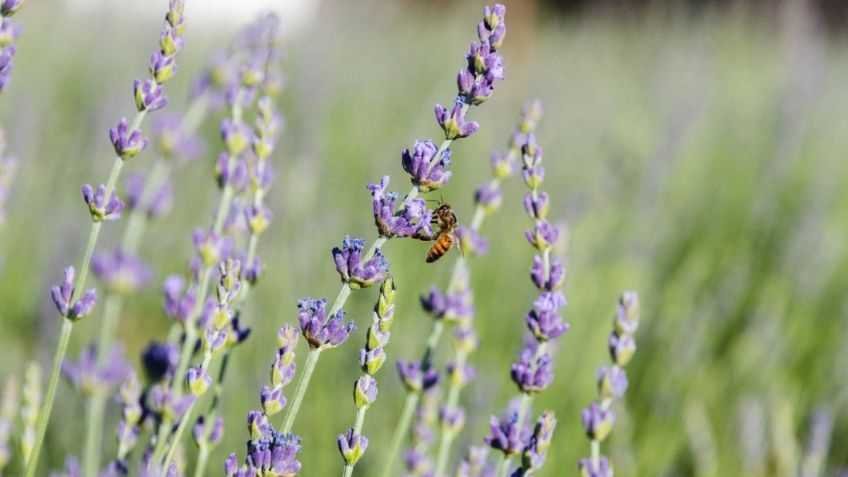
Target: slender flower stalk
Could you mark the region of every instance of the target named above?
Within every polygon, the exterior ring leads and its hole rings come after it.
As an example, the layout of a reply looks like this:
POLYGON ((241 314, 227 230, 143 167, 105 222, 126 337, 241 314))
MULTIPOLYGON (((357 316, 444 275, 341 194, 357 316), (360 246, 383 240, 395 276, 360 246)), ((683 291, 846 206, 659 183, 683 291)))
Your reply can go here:
POLYGON ((337 441, 340 451, 345 463, 343 470, 343 477, 351 477, 355 465, 366 451, 368 446, 368 440, 362 433, 366 413, 377 397, 377 384, 375 376, 385 362, 386 358, 385 348, 390 340, 390 329, 394 319, 394 304, 396 297, 396 288, 392 276, 387 276, 381 285, 378 300, 374 307, 372 323, 367 332, 365 346, 360 350, 359 363, 364 374, 355 381, 353 397, 357 412, 354 426, 345 433, 338 436, 337 441))
POLYGON ((53 300, 64 320, 43 406, 39 415, 32 455, 25 472, 26 477, 34 477, 38 462, 38 457, 50 417, 61 367, 74 323, 90 312, 96 301, 96 291, 91 289, 83 293, 90 263, 104 220, 115 220, 119 217, 124 205, 117 197, 115 190, 124 162, 138 154, 147 146, 147 139, 142 137, 140 126, 147 113, 164 107, 168 103, 163 91, 163 84, 176 73, 176 56, 183 46, 182 35, 185 29, 184 0, 171 0, 160 39, 159 49, 151 57, 149 65, 149 80, 135 80, 133 87, 137 112, 131 124, 123 118, 116 127, 110 129, 110 138, 117 155, 107 182, 95 188, 87 184, 83 185, 83 195, 92 219, 92 225, 77 281, 73 280, 74 272, 73 267, 67 267, 65 283, 51 290, 53 300))
MULTIPOLYGON (((472 42, 469 52, 465 56, 467 66, 459 71, 457 79, 458 93, 450 110, 438 103, 435 107, 436 120, 444 134, 444 139, 438 149, 431 141, 416 141, 416 149, 422 152, 414 157, 407 150, 402 156, 402 165, 410 175, 413 186, 398 204, 399 194, 387 191, 390 178, 384 175, 379 182, 367 185, 372 197, 372 211, 379 236, 364 254, 359 255, 359 265, 366 264, 375 257, 390 238, 414 238, 420 240, 433 240, 437 234, 431 229, 432 213, 418 194, 437 190, 446 184, 451 174, 444 169, 450 164, 450 146, 453 141, 470 136, 479 129, 479 124, 465 119, 470 106, 482 104, 494 93, 495 81, 503 79, 503 60, 497 50, 502 46, 506 31, 504 20, 506 9, 502 4, 491 8, 485 6, 483 21, 478 24, 479 42, 472 42)), ((321 352, 312 350, 308 356, 305 368, 296 388, 294 401, 284 421, 283 432, 290 432, 321 352)), ((330 317, 342 309, 353 289, 362 288, 358 282, 347 278, 342 274, 342 286, 329 311, 330 317)))
POLYGON ((561 320, 560 311, 566 304, 565 297, 560 290, 565 279, 565 267, 561 259, 552 257, 552 248, 559 235, 559 230, 547 220, 549 196, 540 190, 544 177, 544 170, 541 164, 543 151, 536 143, 533 133, 527 135, 522 148, 522 177, 529 190, 524 197, 525 212, 533 221, 533 228, 525 230, 525 237, 538 254, 534 256, 530 274, 531 280, 540 293, 524 320, 531 335, 525 342, 518 359, 511 367, 511 377, 521 391, 516 410, 510 410, 502 419, 492 415, 490 422, 491 434, 484 439, 490 447, 501 452, 502 458, 498 472, 499 476, 531 474, 541 466, 556 422, 552 412, 545 411, 539 418, 536 431, 531 435, 525 427, 528 416, 531 412, 531 402, 534 395, 548 387, 553 382, 553 359, 548 350, 549 342, 558 338, 568 330, 569 325, 561 320), (521 466, 514 474, 510 474, 512 459, 519 454, 523 455, 521 466), (538 445, 538 440, 543 440, 545 445, 538 445))
POLYGON ((583 477, 613 477, 613 464, 599 452, 601 444, 611 432, 616 417, 611 409, 612 403, 623 396, 628 386, 628 380, 624 368, 631 360, 636 350, 634 335, 639 323, 639 309, 638 294, 629 290, 621 295, 613 322, 613 328, 608 341, 612 365, 599 368, 596 382, 598 394, 598 399, 581 412, 581 417, 584 429, 590 441, 591 457, 579 460, 578 469, 583 477))

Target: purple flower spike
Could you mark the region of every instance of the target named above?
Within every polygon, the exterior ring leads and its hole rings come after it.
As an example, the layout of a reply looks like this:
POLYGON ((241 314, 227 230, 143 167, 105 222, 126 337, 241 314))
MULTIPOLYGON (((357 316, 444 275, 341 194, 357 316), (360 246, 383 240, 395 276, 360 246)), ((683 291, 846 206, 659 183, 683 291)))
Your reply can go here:
POLYGON ((296 458, 301 449, 301 439, 293 434, 285 434, 274 431, 269 426, 265 426, 261 434, 251 439, 248 443, 248 454, 245 466, 238 470, 234 457, 230 458, 225 466, 228 475, 242 477, 270 476, 293 477, 301 471, 301 464, 296 458))
POLYGON ((148 145, 148 140, 142 137, 141 131, 137 129, 129 132, 129 126, 126 119, 123 117, 116 127, 110 128, 110 139, 114 147, 116 154, 124 160, 127 160, 135 156, 143 150, 148 145))
POLYGON ((601 456, 598 460, 597 466, 594 464, 592 459, 579 459, 578 468, 581 477, 613 477, 613 469, 611 464, 606 457, 601 456))
POLYGON ((439 382, 440 378, 439 374, 433 368, 429 367, 422 371, 420 363, 416 362, 408 362, 404 360, 398 360, 396 364, 400 379, 408 391, 415 393, 431 389, 439 382))
POLYGON ((378 392, 376 379, 372 376, 366 374, 357 379, 354 386, 354 401, 357 409, 366 409, 371 406, 376 399, 378 392))
POLYGON ((581 420, 585 431, 590 440, 602 441, 607 437, 611 430, 614 423, 615 417, 611 410, 605 409, 596 402, 581 412, 581 420))
POLYGON ((532 471, 541 468, 544 464, 557 422, 555 415, 552 411, 544 411, 539 417, 535 426, 534 431, 527 446, 524 451, 522 457, 522 465, 528 474, 532 471))
POLYGON ((360 434, 354 434, 353 429, 349 429, 345 434, 342 434, 337 437, 337 441, 340 452, 341 453, 346 464, 350 466, 355 465, 365 452, 368 446, 368 439, 364 436, 360 434))
POLYGON ((119 249, 111 253, 97 253, 92 257, 91 268, 95 276, 102 281, 114 292, 126 294, 137 290, 147 285, 153 277, 153 270, 138 257, 124 252, 119 249))
POLYGON ((163 84, 175 75, 177 68, 175 55, 164 55, 161 51, 157 51, 150 57, 149 68, 150 76, 159 84, 163 84))
POLYGON ((107 396, 117 388, 128 376, 131 371, 130 365, 123 360, 123 347, 117 344, 111 347, 108 359, 101 368, 97 366, 97 352, 94 346, 88 346, 81 352, 78 363, 67 360, 62 363, 62 372, 73 386, 87 396, 107 396))
POLYGON ((73 283, 75 274, 74 267, 70 266, 65 269, 65 278, 62 284, 51 288, 51 297, 57 309, 62 316, 72 320, 77 320, 83 318, 89 314, 96 304, 97 297, 97 293, 95 289, 90 289, 85 292, 82 298, 71 304, 74 292, 73 283))
POLYGON ((298 305, 299 311, 299 319, 302 334, 312 349, 321 349, 332 348, 340 345, 348 339, 350 332, 354 330, 355 326, 353 322, 344 323, 344 311, 340 310, 328 318, 326 316, 326 299, 315 300, 307 298, 299 301, 298 305))
POLYGON ((388 263, 379 248, 373 257, 366 262, 361 263, 361 254, 366 242, 362 239, 346 236, 341 249, 337 247, 332 250, 333 257, 337 270, 341 277, 343 283, 348 283, 352 289, 366 288, 382 281, 384 272, 389 268, 388 263))
POLYGON ((264 411, 267 416, 272 416, 280 412, 284 408, 287 403, 287 400, 284 395, 282 387, 278 387, 273 389, 267 386, 263 386, 260 393, 260 401, 264 411))
POLYGON ((450 409, 446 406, 442 406, 439 411, 439 422, 446 432, 452 434, 456 434, 461 431, 465 423, 465 411, 460 405, 453 409, 450 409))
POLYGON ((442 104, 436 104, 435 109, 435 113, 437 121, 445 133, 445 138, 450 140, 467 137, 476 132, 479 128, 479 124, 475 122, 466 122, 465 118, 467 106, 458 101, 449 112, 442 104))
POLYGON ((169 181, 164 181, 157 190, 153 192, 152 197, 142 197, 145 187, 147 183, 147 179, 140 173, 136 172, 128 175, 124 183, 127 193, 127 207, 132 210, 142 208, 149 219, 157 218, 165 214, 170 210, 173 203, 173 187, 169 181), (146 199, 146 203, 142 204, 142 199, 146 199))
POLYGON ((557 338, 569 329, 569 325, 563 321, 559 315, 559 311, 566 303, 565 296, 559 292, 544 292, 534 301, 532 310, 526 315, 525 320, 529 329, 534 335, 538 341, 542 342, 557 338))
POLYGON ((164 107, 169 103, 163 92, 163 87, 155 81, 150 79, 144 81, 136 79, 133 84, 135 101, 138 111, 154 111, 164 107))
POLYGON ((524 199, 524 207, 527 214, 535 220, 543 220, 546 218, 549 206, 549 195, 545 192, 539 193, 537 197, 534 197, 532 192, 526 192, 524 199))
POLYGON ((610 335, 608 342, 610 354, 614 363, 620 366, 625 366, 631 359, 636 350, 636 344, 633 335, 623 334, 613 331, 610 335))
POLYGON ((511 456, 521 451, 524 447, 526 438, 526 434, 521 431, 517 414, 514 414, 507 419, 501 420, 494 416, 490 417, 490 429, 491 435, 484 437, 484 441, 492 448, 503 452, 505 456, 511 456))
POLYGON ((543 251, 550 247, 557 239, 559 235, 559 229, 551 224, 546 220, 541 220, 536 222, 534 229, 525 231, 525 237, 531 245, 541 251, 543 251))
POLYGON ((523 350, 517 363, 512 364, 511 371, 511 376, 513 380, 522 392, 531 395, 542 391, 548 387, 553 381, 553 374, 552 367, 553 361, 550 354, 544 353, 536 359, 533 351, 529 349, 523 350))
POLYGON ((549 292, 553 291, 561 287, 565 278, 565 266, 561 259, 551 258, 550 273, 548 277, 545 276, 544 264, 542 258, 537 255, 534 258, 534 263, 531 269, 531 278, 534 284, 541 290, 549 292))
POLYGON ((100 184, 96 190, 89 184, 84 184, 81 189, 83 198, 89 209, 90 214, 94 222, 99 222, 105 220, 115 220, 119 219, 124 208, 124 204, 118 197, 114 190, 112 192, 108 201, 106 199, 106 185, 100 184))
POLYGON ((198 397, 204 394, 212 383, 212 379, 205 368, 198 366, 187 369, 186 378, 187 386, 192 395, 198 397))
POLYGON ((628 386, 628 379, 625 370, 617 366, 599 368, 597 375, 597 385, 599 396, 603 399, 618 399, 622 397, 628 386))
POLYGON ((384 176, 379 184, 368 184, 367 188, 371 191, 372 201, 372 207, 376 225, 379 233, 383 237, 412 237, 426 239, 432 238, 433 232, 431 227, 432 211, 428 210, 425 201, 419 198, 408 200, 403 204, 403 209, 397 214, 393 213, 398 196, 397 192, 385 192, 389 182, 389 176, 384 176))
POLYGON ((429 141, 416 141, 413 152, 406 148, 402 153, 402 165, 405 171, 410 174, 412 184, 418 187, 419 192, 427 192, 439 189, 447 182, 453 173, 445 170, 450 164, 451 151, 448 147, 437 159, 436 154, 438 149, 433 142, 429 141))

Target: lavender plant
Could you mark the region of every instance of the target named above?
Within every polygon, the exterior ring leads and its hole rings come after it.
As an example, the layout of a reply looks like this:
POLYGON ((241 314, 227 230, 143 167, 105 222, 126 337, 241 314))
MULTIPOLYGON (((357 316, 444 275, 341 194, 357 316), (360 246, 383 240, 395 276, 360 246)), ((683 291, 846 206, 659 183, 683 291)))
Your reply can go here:
MULTIPOLYGON (((440 411, 440 423, 441 431, 434 475, 442 475, 447 465, 451 444, 462 426, 464 411, 458 404, 461 389, 473 378, 473 369, 467 363, 469 355, 478 347, 478 340, 474 326, 475 311, 470 283, 470 270, 466 257, 485 254, 488 243, 479 235, 484 219, 499 208, 502 200, 501 183, 513 174, 516 169, 522 146, 528 134, 532 134, 541 115, 541 104, 536 100, 525 105, 518 124, 510 137, 507 154, 494 153, 491 160, 494 177, 481 185, 474 194, 474 213, 468 226, 459 226, 458 235, 463 253, 456 260, 452 269, 446 290, 442 293, 434 287, 421 300, 423 309, 434 318, 433 324, 419 366, 426 369, 431 367, 432 355, 442 336, 445 322, 456 325, 454 336, 455 356, 448 366, 448 389, 445 403, 440 411)), ((419 392, 406 386, 407 395, 399 424, 396 429, 384 475, 389 475, 403 438, 408 433, 411 416, 419 398, 419 392)))
MULTIPOLYGON (((439 189, 447 183, 451 173, 445 169, 450 163, 450 145, 455 140, 468 137, 478 130, 479 124, 465 119, 469 106, 482 104, 493 94, 495 81, 503 78, 503 60, 498 53, 505 36, 505 6, 484 7, 483 21, 478 24, 479 43, 474 41, 466 57, 466 65, 457 76, 458 90, 453 107, 449 109, 439 104, 435 106, 436 119, 444 134, 444 140, 437 149, 432 141, 416 141, 415 154, 407 151, 403 154, 402 165, 410 175, 413 186, 398 205, 399 194, 387 191, 390 178, 384 175, 378 183, 367 184, 372 198, 372 209, 378 237, 363 255, 364 242, 342 244, 342 249, 334 250, 334 259, 343 284, 327 314, 337 320, 352 290, 375 284, 373 267, 383 267, 382 248, 390 238, 412 238, 429 241, 435 239, 436 233, 432 228, 433 214, 419 194, 439 189)), ((317 346, 310 349, 290 407, 282 426, 283 433, 290 432, 323 347, 317 346)))
POLYGON ((628 364, 636 350, 636 344, 633 336, 639 324, 639 309, 638 294, 629 290, 621 295, 613 323, 613 329, 609 338, 609 350, 613 365, 600 367, 597 374, 598 400, 582 411, 581 416, 583 426, 587 435, 591 442, 591 457, 582 459, 578 462, 578 469, 583 477, 611 477, 613 473, 612 463, 600 453, 600 446, 612 430, 615 419, 611 407, 614 402, 622 397, 628 386, 628 381, 624 367, 628 364))

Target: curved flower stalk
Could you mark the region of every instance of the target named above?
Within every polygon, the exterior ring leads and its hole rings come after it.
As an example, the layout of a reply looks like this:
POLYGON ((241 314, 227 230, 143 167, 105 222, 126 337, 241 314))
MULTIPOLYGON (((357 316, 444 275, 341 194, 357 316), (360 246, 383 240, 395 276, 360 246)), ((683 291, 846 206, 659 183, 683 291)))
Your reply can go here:
POLYGON ((354 466, 366 451, 368 446, 368 440, 362 433, 366 413, 375 400, 378 392, 375 375, 381 368, 385 362, 386 358, 385 348, 390 338, 390 329, 394 319, 394 304, 396 296, 396 289, 392 276, 387 276, 381 285, 378 300, 374 308, 372 323, 367 332, 365 346, 360 350, 359 363, 364 374, 355 381, 353 397, 357 412, 354 426, 344 434, 338 436, 337 441, 341 453, 345 463, 343 473, 344 477, 350 477, 353 473, 354 466))
POLYGON ((293 380, 296 369, 295 350, 300 337, 298 329, 287 324, 278 330, 278 341, 279 347, 270 368, 270 377, 269 384, 262 387, 259 396, 262 409, 250 411, 248 415, 248 430, 250 437, 247 443, 247 454, 244 465, 239 466, 237 453, 231 453, 225 462, 224 469, 227 477, 247 477, 267 475, 286 476, 296 476, 300 471, 301 465, 295 457, 300 450, 300 438, 294 434, 276 432, 269 418, 281 412, 288 402, 284 394, 284 388, 293 380))
MULTIPOLYGON (((503 43, 506 30, 504 20, 506 9, 503 5, 484 8, 484 19, 478 26, 479 43, 474 41, 465 57, 466 64, 457 76, 458 92, 451 109, 438 104, 435 107, 436 120, 445 135, 439 148, 431 141, 417 141, 412 151, 407 150, 402 153, 402 165, 411 178, 412 187, 401 200, 399 194, 387 190, 390 179, 386 175, 377 183, 366 185, 372 196, 372 209, 378 237, 364 253, 352 244, 347 246, 349 256, 342 260, 334 250, 334 256, 343 284, 329 311, 331 316, 342 309, 352 290, 363 286, 352 272, 372 273, 367 266, 373 259, 381 257, 381 249, 390 238, 413 238, 421 240, 433 240, 436 231, 431 228, 432 214, 419 194, 436 190, 444 186, 450 177, 446 168, 450 163, 450 145, 455 140, 470 136, 479 129, 478 123, 467 120, 466 115, 470 106, 482 104, 494 91, 495 81, 503 79, 503 61, 498 52, 503 43), (358 263, 350 258, 355 252, 359 257, 358 263)), ((313 349, 309 354, 295 392, 294 400, 283 423, 283 432, 290 432, 321 352, 313 349)))
POLYGON ((525 230, 525 237, 538 253, 534 256, 530 274, 531 280, 540 293, 524 320, 531 334, 531 338, 526 340, 517 360, 511 367, 511 377, 520 390, 517 409, 511 410, 502 419, 492 415, 490 422, 491 433, 484 440, 492 448, 501 452, 502 458, 497 475, 527 475, 538 469, 544 461, 544 453, 547 449, 556 420, 552 412, 543 412, 532 436, 528 434, 525 424, 530 413, 532 397, 547 388, 553 380, 553 359, 548 351, 549 342, 558 338, 568 330, 569 325, 563 322, 559 312, 566 303, 565 297, 560 290, 565 279, 565 268, 562 260, 551 256, 552 247, 559 235, 559 230, 547 220, 549 195, 541 190, 544 174, 542 164, 542 149, 537 145, 533 134, 528 134, 522 148, 522 177, 529 190, 524 197, 525 211, 533 221, 533 228, 525 230), (512 459, 520 453, 522 457, 521 467, 513 474, 509 474, 512 459))
POLYGON ((578 469, 583 477, 613 477, 613 464, 600 453, 600 445, 610 433, 614 424, 615 417, 611 409, 612 404, 623 396, 628 386, 628 380, 624 368, 632 358, 636 348, 634 335, 639 323, 639 309, 638 294, 629 290, 621 295, 613 322, 613 328, 608 341, 612 365, 598 368, 597 381, 598 400, 582 411, 581 418, 584 429, 591 442, 591 457, 582 459, 578 462, 578 469))
POLYGON ((106 183, 95 188, 87 184, 83 186, 83 195, 93 221, 79 274, 74 281, 74 267, 67 267, 65 283, 51 290, 52 298, 63 320, 63 324, 43 406, 39 416, 32 456, 27 466, 25 476, 31 477, 35 474, 40 450, 51 412, 61 367, 74 323, 89 313, 94 306, 97 297, 95 289, 84 290, 89 266, 100 232, 103 220, 114 220, 120 217, 124 204, 116 197, 115 188, 125 161, 139 154, 147 145, 147 139, 143 137, 139 128, 147 113, 160 109, 167 104, 162 85, 176 73, 176 56, 183 46, 182 35, 185 29, 184 0, 171 0, 160 37, 159 48, 152 56, 149 63, 149 78, 145 80, 136 80, 133 85, 137 112, 131 124, 123 118, 116 127, 110 129, 110 138, 116 153, 111 172, 106 183))
MULTIPOLYGON (((448 366, 448 384, 447 397, 440 413, 440 437, 434 475, 442 475, 446 468, 452 441, 462 428, 464 411, 458 404, 461 389, 474 377, 473 369, 467 363, 469 355, 476 349, 478 341, 474 325, 473 295, 470 285, 470 271, 467 258, 486 254, 488 242, 479 234, 485 218, 499 209, 502 200, 501 183, 515 173, 521 153, 521 149, 529 134, 533 133, 542 113, 540 101, 532 101, 524 106, 517 125, 509 140, 507 154, 493 153, 491 162, 494 177, 481 185, 474 194, 475 211, 468 227, 460 226, 458 232, 463 253, 456 259, 444 293, 432 287, 428 295, 421 298, 423 309, 435 319, 420 362, 422 367, 430 367, 432 355, 442 336, 445 322, 456 325, 454 336, 455 357, 448 366)), ((389 460, 384 475, 390 473, 401 441, 408 431, 411 413, 402 415, 390 449, 389 460)), ((413 392, 407 393, 405 407, 415 408, 419 397, 413 392)))

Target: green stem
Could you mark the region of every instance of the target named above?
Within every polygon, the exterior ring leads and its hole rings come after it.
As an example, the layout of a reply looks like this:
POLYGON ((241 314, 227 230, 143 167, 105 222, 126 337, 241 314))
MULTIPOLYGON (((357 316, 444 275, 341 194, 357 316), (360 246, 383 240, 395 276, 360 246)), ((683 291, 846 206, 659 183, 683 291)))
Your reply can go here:
POLYGON ((201 446, 199 452, 197 462, 194 475, 196 477, 203 477, 205 474, 205 469, 207 465, 210 452, 206 446, 201 446))
POLYGON ((592 465, 594 469, 599 469, 600 453, 600 442, 596 440, 591 440, 591 457, 592 465))
POLYGON ((99 466, 103 424, 107 397, 96 393, 90 397, 87 404, 86 415, 86 432, 83 457, 83 477, 92 477, 96 476, 99 466))
POLYGON ((508 474, 511 462, 511 457, 504 456, 501 460, 496 475, 500 477, 508 477, 508 474))
POLYGON ((130 253, 134 253, 138 250, 140 241, 143 236, 145 227, 147 223, 147 210, 161 186, 165 183, 170 171, 170 167, 167 159, 160 157, 154 163, 140 195, 138 206, 131 211, 123 236, 121 244, 121 250, 130 253))
MULTIPOLYGON (((353 435, 355 436, 361 434, 364 423, 365 415, 367 411, 367 408, 360 408, 357 412, 355 423, 353 429, 353 435)), ((353 473, 354 464, 345 464, 343 471, 343 477, 351 477, 353 473)))
POLYGON ((291 431, 295 419, 302 403, 305 393, 314 370, 321 353, 321 349, 310 349, 307 355, 303 370, 297 385, 293 402, 287 413, 283 422, 282 432, 287 433, 291 431))
POLYGON ((408 432, 414 414, 420 399, 420 392, 408 392, 405 401, 400 420, 396 428, 392 439, 387 461, 383 468, 382 477, 390 477, 403 442, 408 432))
POLYGON ((54 400, 59 378, 61 371, 61 365, 65 356, 73 327, 73 323, 70 319, 64 318, 55 356, 45 399, 39 414, 36 429, 36 434, 32 452, 26 466, 25 477, 34 477, 38 462, 38 458, 45 435, 54 400))
MULTIPOLYGON (((439 445, 434 475, 437 476, 443 475, 448 461, 452 443, 457 433, 443 425, 439 445)), ((455 380, 450 380, 447 401, 445 405, 448 414, 456 410, 462 385, 455 380)), ((455 365, 457 369, 463 369, 469 354, 465 351, 461 349, 456 352, 455 365)))

